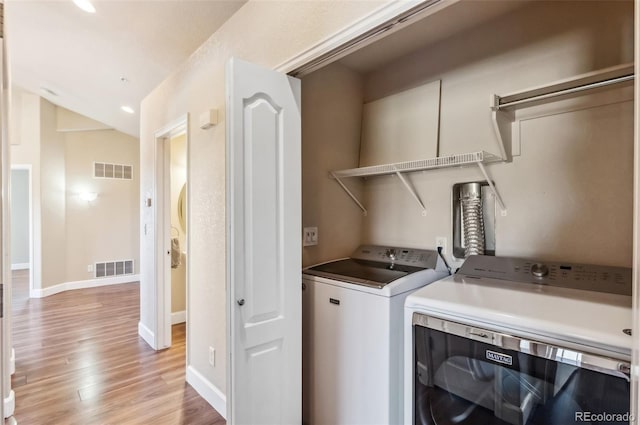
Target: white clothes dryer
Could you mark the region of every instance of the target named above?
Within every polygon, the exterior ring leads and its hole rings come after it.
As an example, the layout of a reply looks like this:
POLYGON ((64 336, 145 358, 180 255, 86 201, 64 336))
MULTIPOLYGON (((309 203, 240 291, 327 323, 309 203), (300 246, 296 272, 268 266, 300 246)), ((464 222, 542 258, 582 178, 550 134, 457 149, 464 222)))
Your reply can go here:
POLYGON ((629 423, 632 308, 631 303, 631 270, 626 268, 537 261, 501 257, 471 256, 457 273, 410 294, 405 303, 405 423, 425 425, 459 424, 464 425, 548 425, 629 423))

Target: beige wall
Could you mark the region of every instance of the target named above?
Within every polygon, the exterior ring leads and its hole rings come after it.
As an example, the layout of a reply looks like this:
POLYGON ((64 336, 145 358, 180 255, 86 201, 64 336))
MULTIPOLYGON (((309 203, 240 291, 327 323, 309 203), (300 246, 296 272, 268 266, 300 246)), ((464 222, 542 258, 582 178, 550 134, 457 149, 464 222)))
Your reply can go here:
MULTIPOLYGON (((497 254, 627 266, 631 266, 632 188, 632 110, 630 89, 624 89, 523 110, 518 113, 520 141, 516 147, 523 152, 510 163, 490 165, 488 169, 508 208, 508 216, 496 216, 497 254)), ((365 102, 442 78, 440 155, 484 150, 499 153, 490 118, 489 101, 492 94, 506 93, 632 60, 633 3, 610 3, 556 2, 529 6, 422 49, 363 76, 365 102), (513 34, 507 38, 496 34, 513 34)), ((354 167, 335 153, 340 138, 339 151, 355 151, 360 142, 348 126, 342 129, 333 112, 345 102, 337 95, 332 105, 321 94, 346 91, 344 80, 331 75, 334 65, 304 77, 303 85, 303 224, 329 223, 338 228, 348 224, 354 231, 328 232, 320 225, 320 245, 304 248, 304 265, 345 256, 361 242, 430 248, 435 248, 435 237, 448 237, 447 256, 452 261, 452 233, 451 188, 454 183, 483 179, 476 167, 412 173, 408 177, 428 209, 424 218, 418 206, 395 176, 370 178, 365 181, 362 200, 369 213, 364 218, 355 203, 327 176, 326 171, 354 167), (308 83, 318 81, 318 89, 308 83)), ((345 179, 345 183, 357 190, 361 179, 345 179)))
POLYGON ((178 199, 183 186, 186 184, 187 163, 186 140, 186 135, 181 135, 170 139, 170 175, 171 185, 170 189, 171 199, 170 203, 171 207, 171 232, 172 238, 177 236, 179 238, 181 251, 181 264, 176 268, 171 270, 171 283, 172 287, 171 296, 171 313, 186 311, 186 264, 187 258, 186 251, 187 247, 186 242, 186 235, 180 223, 178 216, 178 199))
POLYGON ((375 99, 397 91, 442 78, 441 117, 441 155, 484 149, 490 152, 497 152, 497 142, 488 119, 490 98, 494 94, 504 94, 562 79, 586 72, 633 61, 633 2, 627 1, 562 2, 542 1, 515 11, 409 55, 367 76, 365 83, 365 101, 375 99))
POLYGON ((56 121, 57 130, 65 132, 68 131, 79 131, 102 130, 110 130, 113 129, 104 124, 79 114, 64 108, 61 107, 57 108, 56 121))
POLYGON ((88 123, 94 125, 93 121, 67 110, 59 108, 36 95, 14 88, 12 92, 11 149, 11 164, 30 164, 32 168, 32 189, 34 256, 32 266, 34 289, 38 290, 63 283, 92 279, 94 274, 87 271, 87 265, 106 260, 134 259, 137 272, 139 260, 139 195, 139 140, 115 131, 83 131, 88 123), (130 164, 134 165, 134 181, 92 179, 92 161, 99 161, 130 164), (100 197, 90 205, 78 198, 79 191, 96 191, 100 197), (62 121, 65 128, 75 131, 61 132, 58 126, 62 121))
POLYGON ((40 114, 40 156, 41 187, 42 259, 42 288, 66 282, 67 281, 66 268, 67 255, 65 245, 67 234, 66 209, 65 143, 64 136, 56 131, 56 106, 41 97, 40 114))
POLYGON ((12 112, 10 119, 10 160, 12 165, 31 165, 32 183, 31 203, 33 212, 33 257, 31 263, 31 276, 34 287, 40 287, 42 274, 41 261, 41 223, 39 219, 41 211, 40 192, 40 97, 16 88, 12 88, 11 95, 12 112))
MULTIPOLYGON (((488 168, 508 208, 508 216, 496 218, 496 254, 626 266, 631 266, 632 234, 633 107, 631 101, 615 103, 631 99, 630 91, 623 91, 617 96, 607 96, 597 101, 563 109, 558 102, 521 112, 521 154, 510 163, 493 165, 488 168), (567 110, 608 103, 614 104, 573 112, 567 110)), ((535 4, 420 51, 367 76, 365 86, 365 99, 373 99, 391 92, 438 78, 442 79, 440 155, 482 150, 499 153, 489 114, 490 94, 506 93, 633 60, 633 2, 557 2, 535 4)), ((448 236, 447 254, 451 259, 451 186, 455 183, 482 179, 475 167, 412 174, 410 178, 427 207, 427 217, 422 217, 414 201, 394 176, 371 179, 366 185, 366 204, 370 212, 364 221, 364 238, 366 242, 435 248, 435 236, 448 236)))
MULTIPOLYGON (((302 188, 302 217, 303 227, 318 226, 319 244, 303 248, 303 265, 307 266, 332 259, 349 256, 358 245, 362 238, 362 213, 334 180, 328 178, 329 172, 333 170, 357 167, 359 157, 363 94, 363 82, 360 75, 339 64, 332 64, 302 79, 302 188)), ((358 179, 349 179, 346 183, 355 194, 362 197, 362 182, 358 179)))
POLYGON ((139 255, 139 223, 136 219, 139 214, 139 145, 137 139, 114 130, 105 131, 78 131, 62 133, 65 141, 66 169, 66 223, 67 229, 63 245, 66 244, 67 261, 66 266, 66 281, 76 281, 94 278, 94 272, 88 272, 87 266, 96 262, 133 259, 137 272, 139 255), (133 180, 93 179, 93 161, 98 162, 133 165, 133 180), (94 192, 98 194, 97 199, 89 203, 78 196, 83 192, 94 192))
MULTIPOLYGON (((153 193, 154 133, 185 113, 191 113, 189 162, 190 166, 189 232, 190 244, 189 260, 190 292, 189 306, 188 355, 187 363, 225 394, 226 390, 226 357, 218 355, 215 368, 208 364, 208 347, 214 347, 218 353, 226 353, 225 230, 225 136, 224 122, 205 132, 192 124, 202 112, 215 106, 224 112, 225 102, 224 68, 227 60, 234 56, 270 67, 274 67, 338 31, 351 25, 354 21, 386 2, 366 1, 278 1, 274 2, 250 1, 231 17, 188 61, 183 67, 160 85, 141 104, 141 194, 153 193)), ((141 235, 141 323, 153 329, 153 297, 153 273, 154 231, 141 235)), ((152 208, 144 208, 141 215, 141 224, 153 225, 152 208)))

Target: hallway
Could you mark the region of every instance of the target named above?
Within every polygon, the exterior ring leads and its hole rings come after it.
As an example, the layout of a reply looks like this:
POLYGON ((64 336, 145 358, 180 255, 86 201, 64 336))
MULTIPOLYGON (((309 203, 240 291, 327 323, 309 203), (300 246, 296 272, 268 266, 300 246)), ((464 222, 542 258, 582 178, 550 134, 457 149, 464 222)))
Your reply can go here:
POLYGON ((139 284, 125 284, 63 292, 43 299, 28 299, 28 271, 15 271, 13 285, 13 345, 16 351, 16 371, 13 377, 13 388, 16 394, 16 406, 15 417, 20 425, 158 424, 221 425, 226 421, 185 382, 185 324, 173 326, 173 347, 157 353, 138 337, 137 328, 139 317, 139 284))

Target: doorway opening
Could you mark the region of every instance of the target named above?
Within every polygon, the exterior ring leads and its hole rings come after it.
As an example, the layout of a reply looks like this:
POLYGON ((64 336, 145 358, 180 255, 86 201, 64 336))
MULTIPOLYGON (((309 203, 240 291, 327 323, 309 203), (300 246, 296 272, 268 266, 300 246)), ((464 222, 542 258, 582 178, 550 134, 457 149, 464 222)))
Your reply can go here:
MULTIPOLYGON (((28 164, 11 165, 10 172, 10 224, 11 282, 4 292, 9 300, 9 309, 19 309, 25 306, 34 290, 34 268, 37 264, 34 260, 34 239, 32 193, 32 166, 28 164)), ((7 397, 3 401, 5 417, 13 415, 15 408, 15 394, 11 387, 11 377, 15 372, 15 351, 13 344, 11 314, 6 314, 4 328, 7 332, 4 337, 5 353, 9 355, 8 362, 8 382, 4 384, 7 397)))
POLYGON ((18 276, 21 282, 29 284, 15 287, 13 291, 24 291, 25 293, 23 298, 28 299, 33 288, 33 218, 31 200, 32 191, 31 174, 31 165, 11 165, 11 268, 13 276, 18 276))
POLYGON ((155 349, 163 349, 171 346, 172 326, 187 322, 188 314, 188 251, 189 238, 188 233, 188 152, 189 138, 187 128, 188 118, 185 116, 156 133, 156 180, 154 213, 156 226, 156 262, 156 326, 155 349))
POLYGON ((171 267, 171 324, 174 325, 186 322, 186 287, 187 251, 186 247, 187 231, 186 197, 187 191, 187 142, 186 131, 169 138, 170 174, 169 178, 170 184, 170 207, 171 267))

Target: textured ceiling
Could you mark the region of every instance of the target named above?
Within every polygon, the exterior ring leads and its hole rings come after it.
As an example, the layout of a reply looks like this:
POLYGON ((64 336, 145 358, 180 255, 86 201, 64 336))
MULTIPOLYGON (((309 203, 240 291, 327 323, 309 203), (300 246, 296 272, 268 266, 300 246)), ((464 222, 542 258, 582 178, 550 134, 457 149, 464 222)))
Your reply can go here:
POLYGON ((449 6, 436 14, 415 22, 405 28, 385 37, 381 40, 359 50, 341 59, 341 63, 358 72, 365 73, 378 69, 400 58, 486 22, 506 14, 531 3, 524 0, 499 1, 491 0, 486 1, 466 0, 449 6))
POLYGON ((70 1, 55 0, 43 1, 14 0, 6 2, 5 11, 6 33, 13 84, 40 95, 51 102, 99 121, 125 133, 139 137, 139 107, 141 100, 183 62, 243 4, 244 0, 159 1, 155 0, 135 1, 102 0, 92 2, 97 10, 95 14, 85 13, 70 1), (136 112, 130 115, 119 108, 123 105, 131 105, 136 112), (43 87, 57 94, 47 93, 43 87))

